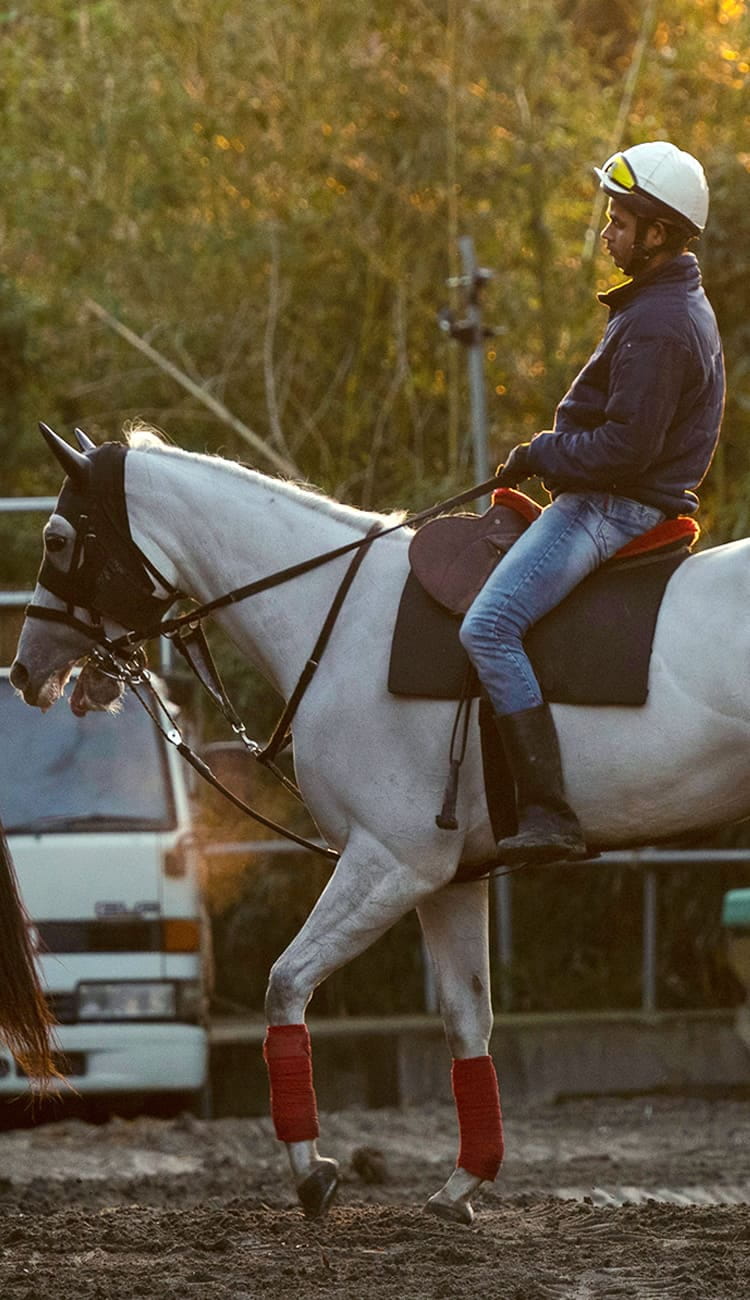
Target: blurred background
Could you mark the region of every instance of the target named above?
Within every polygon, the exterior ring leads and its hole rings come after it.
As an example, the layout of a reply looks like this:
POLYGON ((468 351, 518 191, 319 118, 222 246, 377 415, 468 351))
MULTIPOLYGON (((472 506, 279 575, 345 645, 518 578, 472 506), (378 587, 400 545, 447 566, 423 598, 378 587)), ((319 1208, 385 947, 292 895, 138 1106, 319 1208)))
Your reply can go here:
MULTIPOLYGON (((356 506, 417 510, 470 485, 473 475, 468 379, 463 349, 437 327, 438 312, 462 306, 449 281, 460 273, 459 237, 472 237, 480 263, 494 271, 482 298, 488 336, 484 354, 491 462, 553 420, 554 407, 603 329, 605 315, 593 296, 618 278, 597 247, 603 205, 591 170, 618 147, 665 137, 702 159, 711 187, 710 225, 698 251, 726 346, 728 396, 723 441, 702 494, 702 545, 714 545, 750 532, 750 18, 745 0, 538 0, 400 1, 295 0, 38 0, 0 12, 3 57, 0 219, 0 410, 4 497, 57 493, 60 472, 39 442, 39 418, 68 435, 78 423, 97 441, 118 437, 129 419, 152 421, 179 445, 291 473, 356 506)), ((638 1006, 641 881, 625 867, 598 872, 569 869, 561 873, 514 877, 514 1006, 530 1011, 638 1006)), ((301 924, 329 870, 308 855, 215 854, 206 877, 217 959, 217 1006, 260 1011, 268 966, 301 924)), ((664 1006, 726 1006, 740 1000, 741 991, 721 954, 720 906, 725 889, 750 882, 750 870, 736 865, 674 872, 660 881, 659 996, 664 1006)), ((416 923, 412 917, 316 995, 314 1011, 335 1015, 416 1011, 423 1007, 422 959, 416 923)), ((279 701, 215 633, 211 640, 233 699, 259 739, 269 732, 279 701)), ((32 585, 39 558, 39 517, 0 515, 0 587, 21 590, 32 585)), ((204 833, 218 843, 258 837, 209 800, 203 808, 204 833)), ((254 799, 268 814, 309 830, 303 815, 260 774, 254 799)), ((219 732, 199 700, 187 699, 196 732, 207 740, 219 732)), ((742 845, 744 831, 727 830, 711 844, 742 845)), ((11 657, 13 634, 6 629, 3 662, 11 657)))

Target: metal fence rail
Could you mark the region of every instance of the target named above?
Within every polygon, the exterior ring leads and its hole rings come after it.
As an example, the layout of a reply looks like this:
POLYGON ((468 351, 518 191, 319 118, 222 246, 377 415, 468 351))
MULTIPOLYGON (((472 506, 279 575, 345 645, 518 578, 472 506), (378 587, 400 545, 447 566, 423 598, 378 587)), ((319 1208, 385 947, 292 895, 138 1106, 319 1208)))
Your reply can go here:
MULTIPOLYGON (((56 497, 12 497, 8 498, 0 498, 0 514, 11 514, 33 512, 51 513, 56 503, 56 497)), ((24 591, 0 591, 0 607, 25 607, 32 599, 32 591, 28 590, 24 591)))
POLYGON ((54 508, 57 499, 53 497, 13 497, 9 498, 0 498, 0 513, 41 512, 50 513, 54 508))
POLYGON ((662 850, 654 848, 646 848, 639 850, 605 852, 590 864, 596 867, 626 867, 640 871, 642 875, 641 1003, 641 1009, 644 1014, 654 1013, 657 1009, 658 884, 658 876, 665 871, 685 867, 712 868, 723 864, 750 865, 750 850, 735 849, 731 850, 662 850))
MULTIPOLYGON (((664 871, 687 867, 715 867, 723 864, 750 865, 750 850, 664 850, 646 849, 607 852, 594 859, 576 863, 576 867, 590 867, 600 870, 610 867, 636 869, 642 874, 641 1001, 641 1012, 647 1015, 657 1012, 658 885, 658 878, 664 871)), ((501 970, 511 972, 513 964, 512 893, 509 876, 493 881, 495 932, 496 943, 494 956, 501 970)), ((248 840, 204 844, 203 849, 205 856, 300 853, 299 846, 282 840, 248 840)), ((433 1015, 439 1009, 430 956, 423 948, 423 994, 425 1011, 433 1015)), ((502 1011, 513 1011, 511 980, 503 980, 501 997, 502 1011)))

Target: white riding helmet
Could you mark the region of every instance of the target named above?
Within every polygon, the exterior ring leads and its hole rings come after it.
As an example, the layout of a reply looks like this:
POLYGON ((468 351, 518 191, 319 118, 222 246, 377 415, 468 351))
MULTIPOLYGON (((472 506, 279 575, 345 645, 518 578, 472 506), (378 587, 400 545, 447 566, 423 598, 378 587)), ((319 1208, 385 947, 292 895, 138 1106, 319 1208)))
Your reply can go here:
POLYGON ((696 236, 704 230, 708 214, 709 192, 703 168, 693 156, 664 140, 639 144, 614 154, 601 168, 595 168, 602 189, 638 214, 652 220, 660 216, 665 220, 686 227, 696 236))

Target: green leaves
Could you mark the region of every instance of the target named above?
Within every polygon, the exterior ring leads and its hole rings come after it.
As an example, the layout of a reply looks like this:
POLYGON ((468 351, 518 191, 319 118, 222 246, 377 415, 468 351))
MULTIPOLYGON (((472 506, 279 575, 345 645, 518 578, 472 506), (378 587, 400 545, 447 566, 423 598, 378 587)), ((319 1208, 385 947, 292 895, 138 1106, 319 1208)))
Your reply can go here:
MULTIPOLYGON (((178 442, 242 455, 246 450, 220 421, 81 307, 87 296, 97 301, 276 446, 286 443, 305 476, 352 501, 384 506, 417 504, 430 482, 459 487, 471 474, 466 358, 436 327, 435 311, 451 297, 444 281, 458 270, 457 237, 472 234, 480 261, 497 272, 485 295, 485 319, 505 331, 488 346, 486 370, 493 453, 551 423, 554 406, 604 325, 592 292, 610 281, 607 264, 582 260, 582 243, 597 194, 591 168, 610 151, 641 26, 641 5, 624 0, 610 11, 578 0, 544 0, 508 6, 402 3, 251 4, 106 0, 87 5, 40 0, 31 13, 4 12, 14 36, 4 49, 2 164, 5 272, 17 295, 28 340, 8 339, 19 462, 34 462, 37 415, 116 436, 124 420, 139 415, 166 427, 178 442)), ((748 246, 746 121, 740 89, 747 76, 748 16, 741 0, 686 6, 666 0, 648 37, 618 144, 665 134, 703 158, 715 190, 704 268, 724 329, 730 373, 741 377, 747 329, 739 292, 748 246)), ((750 473, 747 412, 741 391, 728 407, 739 475, 750 473)), ((718 528, 731 503, 723 486, 715 513, 718 528)))

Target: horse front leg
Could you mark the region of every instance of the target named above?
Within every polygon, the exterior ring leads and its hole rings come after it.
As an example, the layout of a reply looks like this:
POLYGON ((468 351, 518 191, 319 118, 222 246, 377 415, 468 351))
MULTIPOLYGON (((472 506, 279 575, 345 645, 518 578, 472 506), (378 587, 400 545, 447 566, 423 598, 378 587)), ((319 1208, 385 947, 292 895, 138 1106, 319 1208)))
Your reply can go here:
POLYGON ((317 1218, 324 1214, 333 1200, 338 1186, 338 1162, 320 1156, 317 1147, 319 1125, 313 1077, 310 1036, 305 1022, 292 1022, 268 1025, 264 1047, 264 1056, 269 1078, 271 1112, 278 1140, 285 1142, 299 1200, 306 1217, 317 1218))
POLYGON ((494 1064, 488 1050, 493 1021, 491 1001, 488 932, 488 881, 448 886, 422 902, 417 909, 423 933, 434 964, 440 1007, 452 1060, 452 1085, 459 1129, 459 1146, 456 1167, 443 1187, 429 1199, 425 1208, 445 1219, 468 1225, 474 1220, 471 1198, 483 1182, 495 1180, 502 1161, 504 1149, 499 1093, 494 1064))
POLYGON ((399 861, 364 835, 349 844, 304 926, 274 965, 270 973, 266 999, 268 1030, 263 1051, 269 1075, 272 1117, 278 1138, 286 1144, 296 1190, 306 1217, 318 1217, 326 1211, 334 1197, 338 1181, 338 1163, 320 1156, 317 1147, 319 1130, 309 1034, 304 1019, 307 1006, 316 987, 332 973, 365 950, 436 886, 399 861))

